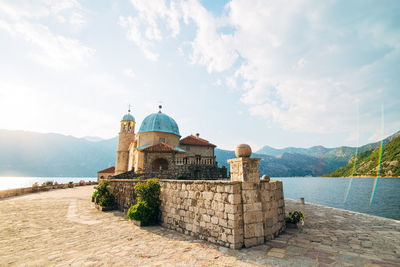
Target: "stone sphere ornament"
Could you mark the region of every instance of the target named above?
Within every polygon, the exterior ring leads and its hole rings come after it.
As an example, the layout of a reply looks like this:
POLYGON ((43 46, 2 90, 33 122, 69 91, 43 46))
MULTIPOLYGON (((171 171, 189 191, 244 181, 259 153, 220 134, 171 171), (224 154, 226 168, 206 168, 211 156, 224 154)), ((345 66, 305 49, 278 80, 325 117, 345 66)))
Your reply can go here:
POLYGON ((268 181, 270 181, 270 176, 268 175, 263 175, 261 178, 261 180, 268 181))
POLYGON ((250 157, 252 153, 251 147, 249 145, 245 144, 238 144, 235 149, 235 153, 236 157, 250 157))

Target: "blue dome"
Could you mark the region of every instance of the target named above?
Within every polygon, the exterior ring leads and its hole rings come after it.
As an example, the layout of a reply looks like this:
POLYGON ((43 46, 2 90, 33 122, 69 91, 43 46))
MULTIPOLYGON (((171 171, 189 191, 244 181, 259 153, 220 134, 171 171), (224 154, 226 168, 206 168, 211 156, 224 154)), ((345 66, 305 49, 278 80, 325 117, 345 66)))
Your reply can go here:
POLYGON ((129 113, 127 114, 125 114, 122 119, 122 120, 129 121, 135 121, 135 118, 129 113))
POLYGON ((174 134, 180 136, 179 129, 177 124, 174 119, 160 112, 159 113, 155 113, 151 114, 144 119, 141 125, 140 129, 138 133, 149 132, 155 132, 153 131, 161 132, 165 132, 174 134))

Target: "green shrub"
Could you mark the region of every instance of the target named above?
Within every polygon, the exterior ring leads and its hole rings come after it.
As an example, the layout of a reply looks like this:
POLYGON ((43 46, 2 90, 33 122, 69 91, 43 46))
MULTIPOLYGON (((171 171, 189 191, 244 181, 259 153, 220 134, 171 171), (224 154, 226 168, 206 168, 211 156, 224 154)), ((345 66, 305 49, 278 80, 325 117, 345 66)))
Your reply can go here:
POLYGON ((149 179, 142 182, 137 183, 135 186, 135 192, 138 197, 138 199, 142 200, 146 202, 152 207, 158 207, 160 203, 159 194, 160 196, 160 189, 161 189, 159 181, 156 179, 149 179))
POLYGON ((160 182, 156 179, 150 179, 140 182, 135 185, 135 192, 137 196, 137 204, 131 206, 128 211, 127 218, 139 221, 141 221, 142 225, 149 225, 154 224, 157 222, 159 215, 159 209, 160 201, 159 197, 160 193, 160 182))
POLYGON ((98 192, 99 191, 95 190, 92 195, 92 203, 98 196, 98 192))
POLYGON ((115 204, 115 199, 114 195, 110 192, 109 191, 108 187, 110 183, 109 181, 104 181, 98 185, 96 190, 93 192, 92 196, 92 200, 96 199, 96 203, 103 207, 113 207, 115 204))
POLYGON ((68 188, 73 188, 74 186, 74 184, 71 180, 68 184, 68 188))
POLYGON ((115 203, 115 198, 113 194, 109 192, 105 192, 105 194, 99 197, 99 205, 103 207, 113 207, 115 203))
POLYGON ((130 207, 127 214, 127 218, 134 220, 140 221, 143 226, 154 224, 158 219, 158 213, 159 215, 158 209, 153 208, 155 207, 150 207, 147 202, 143 201, 144 200, 139 200, 136 204, 130 207))
POLYGON ((286 217, 286 222, 288 223, 292 223, 297 224, 305 219, 305 218, 304 214, 300 211, 295 210, 293 211, 289 211, 289 217, 286 217))

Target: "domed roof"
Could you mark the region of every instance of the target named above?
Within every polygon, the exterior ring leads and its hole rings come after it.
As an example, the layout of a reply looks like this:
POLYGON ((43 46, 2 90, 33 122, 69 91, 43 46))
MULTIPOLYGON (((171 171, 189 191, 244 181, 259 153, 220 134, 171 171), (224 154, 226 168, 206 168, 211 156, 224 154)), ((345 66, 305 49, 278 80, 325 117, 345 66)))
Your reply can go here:
POLYGON ((128 113, 124 115, 122 119, 122 120, 131 121, 135 121, 135 120, 134 116, 129 113, 128 113))
POLYGON ((167 115, 160 112, 156 113, 154 113, 147 116, 143 121, 140 128, 138 133, 151 132, 165 132, 174 134, 180 136, 179 129, 177 124, 174 119, 167 115))

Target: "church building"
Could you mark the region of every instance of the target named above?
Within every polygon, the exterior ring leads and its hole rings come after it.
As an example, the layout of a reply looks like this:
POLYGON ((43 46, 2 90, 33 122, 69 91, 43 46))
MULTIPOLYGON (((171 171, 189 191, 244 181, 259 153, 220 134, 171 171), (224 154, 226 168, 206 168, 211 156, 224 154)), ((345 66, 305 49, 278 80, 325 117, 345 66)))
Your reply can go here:
POLYGON ((199 134, 189 136, 181 138, 178 126, 175 120, 161 111, 161 106, 159 106, 159 111, 149 115, 144 119, 137 133, 135 135, 135 119, 129 109, 127 114, 121 120, 114 177, 110 178, 132 178, 140 176, 144 178, 151 178, 155 177, 163 179, 219 179, 227 177, 227 170, 225 167, 219 168, 216 161, 214 150, 216 146, 208 141, 199 137, 199 134))

